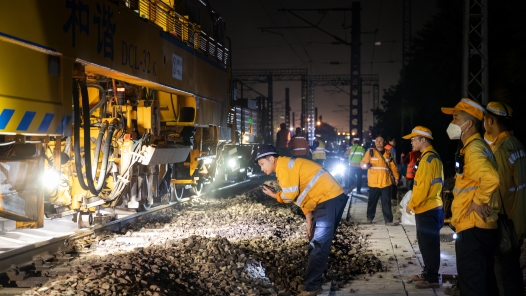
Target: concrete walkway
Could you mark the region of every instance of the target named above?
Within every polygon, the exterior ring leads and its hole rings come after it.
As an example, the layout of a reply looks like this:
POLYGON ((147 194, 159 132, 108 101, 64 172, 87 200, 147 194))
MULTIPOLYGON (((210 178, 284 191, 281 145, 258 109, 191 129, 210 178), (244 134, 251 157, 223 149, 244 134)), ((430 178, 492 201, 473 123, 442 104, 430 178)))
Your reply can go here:
MULTIPOLYGON (((421 273, 423 264, 416 238, 416 227, 412 225, 385 226, 380 203, 378 203, 376 214, 373 224, 360 224, 361 233, 368 236, 369 250, 381 260, 383 265, 388 265, 388 271, 380 272, 370 275, 360 275, 358 279, 350 282, 337 291, 331 291, 331 284, 323 285, 323 291, 320 295, 335 295, 344 296, 367 295, 389 295, 393 296, 422 295, 444 295, 445 288, 451 286, 452 279, 456 274, 456 261, 454 249, 454 242, 452 238, 453 232, 447 225, 441 229, 441 268, 439 272, 442 276, 442 287, 435 289, 418 289, 409 280, 412 275, 421 273)), ((351 221, 362 223, 366 221, 366 213, 368 197, 367 190, 362 190, 362 194, 352 193, 350 208, 351 221)), ((348 208, 346 208, 343 219, 345 219, 348 208)))

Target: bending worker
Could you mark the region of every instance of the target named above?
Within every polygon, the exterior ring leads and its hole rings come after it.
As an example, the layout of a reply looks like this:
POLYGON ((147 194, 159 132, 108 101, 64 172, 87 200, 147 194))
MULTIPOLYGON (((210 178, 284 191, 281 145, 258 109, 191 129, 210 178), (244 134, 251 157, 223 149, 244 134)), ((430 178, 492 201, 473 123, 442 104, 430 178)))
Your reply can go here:
POLYGON ((432 134, 430 130, 422 126, 417 126, 412 130, 411 134, 404 136, 403 139, 410 139, 413 151, 418 151, 423 154, 414 165, 415 175, 413 191, 411 200, 407 206, 406 211, 408 214, 415 213, 417 239, 424 263, 424 269, 422 274, 412 276, 412 280, 416 281, 415 288, 439 288, 440 248, 440 230, 444 224, 444 216, 442 208, 442 204, 441 193, 443 185, 443 165, 441 160, 431 144, 432 134))
POLYGON ((318 164, 312 161, 300 158, 294 158, 279 156, 275 148, 270 145, 264 145, 259 148, 255 162, 260 165, 263 172, 268 175, 275 172, 278 183, 283 191, 276 192, 263 185, 263 192, 281 203, 295 204, 300 207, 305 215, 307 224, 306 234, 310 241, 311 250, 302 289, 301 296, 315 295, 322 290, 322 276, 327 264, 333 238, 342 216, 346 204, 347 198, 338 182, 324 169, 318 164))

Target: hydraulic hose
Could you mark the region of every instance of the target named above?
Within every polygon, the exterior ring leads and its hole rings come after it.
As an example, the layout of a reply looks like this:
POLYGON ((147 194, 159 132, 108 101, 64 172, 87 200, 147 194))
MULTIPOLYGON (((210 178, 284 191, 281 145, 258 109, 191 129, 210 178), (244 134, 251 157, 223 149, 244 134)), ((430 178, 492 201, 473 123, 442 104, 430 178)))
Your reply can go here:
POLYGON ((89 99, 88 95, 86 82, 75 79, 73 83, 74 126, 74 144, 75 162, 78 180, 82 189, 89 190, 92 194, 97 195, 100 193, 107 175, 107 168, 109 157, 112 138, 116 127, 116 121, 110 123, 103 150, 103 159, 97 185, 96 187, 94 181, 98 165, 99 156, 104 133, 108 124, 105 121, 100 128, 98 137, 96 143, 95 158, 93 163, 91 158, 90 121, 89 99), (82 166, 80 152, 80 98, 82 101, 82 116, 84 120, 83 124, 84 132, 84 161, 86 172, 86 182, 82 173, 82 166), (81 98, 79 96, 79 86, 80 88, 81 98))
POLYGON ((79 83, 78 79, 74 79, 72 87, 73 92, 72 95, 73 99, 74 115, 74 144, 75 166, 80 187, 84 190, 88 190, 89 189, 84 179, 82 171, 82 166, 80 152, 80 106, 79 87, 79 83))
MULTIPOLYGON (((110 123, 107 135, 105 139, 104 149, 103 152, 103 157, 100 172, 96 188, 98 192, 100 192, 104 184, 107 175, 107 171, 109 160, 110 151, 113 135, 117 126, 117 122, 118 121, 114 120, 110 123)), ((98 161, 99 160, 94 164, 97 165, 98 161)))
POLYGON ((106 131, 108 125, 108 121, 104 121, 100 127, 99 129, 99 133, 98 137, 96 141, 96 147, 94 156, 95 156, 94 162, 92 164, 92 170, 93 176, 92 174, 92 179, 95 179, 95 174, 97 170, 100 152, 100 150, 104 134, 106 131))
POLYGON ((83 108, 82 108, 84 136, 84 160, 85 165, 86 173, 87 184, 89 189, 92 194, 97 195, 101 192, 97 190, 94 184, 92 168, 91 166, 92 162, 90 149, 91 145, 90 128, 90 119, 89 98, 86 81, 79 81, 82 103, 83 108))

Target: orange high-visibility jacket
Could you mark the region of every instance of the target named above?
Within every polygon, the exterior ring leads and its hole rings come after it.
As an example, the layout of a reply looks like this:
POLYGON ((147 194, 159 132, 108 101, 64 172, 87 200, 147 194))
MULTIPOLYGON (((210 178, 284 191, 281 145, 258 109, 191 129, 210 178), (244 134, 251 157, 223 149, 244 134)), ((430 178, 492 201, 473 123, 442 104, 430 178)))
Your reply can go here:
POLYGON ((291 139, 289 146, 293 156, 308 156, 310 152, 309 145, 308 147, 308 142, 305 137, 301 136, 296 136, 291 139))
POLYGON ((388 165, 392 172, 395 180, 399 180, 400 175, 390 151, 385 148, 381 155, 376 149, 370 148, 365 153, 365 155, 360 164, 363 170, 365 164, 371 164, 371 166, 368 170, 367 176, 368 182, 368 187, 380 188, 384 188, 393 184, 390 177, 390 172, 387 166, 388 165), (371 157, 371 153, 373 154, 371 157))
POLYGON ((278 149, 283 148, 288 148, 289 146, 289 141, 291 140, 291 136, 289 131, 285 129, 281 129, 277 134, 276 146, 278 149))
POLYGON ((418 159, 421 155, 420 151, 410 151, 408 155, 406 156, 410 159, 409 160, 406 172, 406 178, 410 179, 414 179, 415 177, 415 165, 418 159))
POLYGON ((301 158, 282 157, 280 156, 277 161, 276 168, 276 175, 278 183, 282 190, 277 193, 276 197, 278 202, 283 203, 294 203, 301 208, 304 214, 312 212, 318 204, 336 197, 344 193, 339 183, 335 180, 333 176, 314 161, 301 158))

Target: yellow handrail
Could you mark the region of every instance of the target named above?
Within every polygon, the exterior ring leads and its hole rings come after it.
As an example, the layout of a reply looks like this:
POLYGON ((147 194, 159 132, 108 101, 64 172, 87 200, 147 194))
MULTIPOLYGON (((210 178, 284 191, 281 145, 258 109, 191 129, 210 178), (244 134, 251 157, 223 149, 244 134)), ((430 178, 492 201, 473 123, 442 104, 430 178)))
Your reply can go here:
MULTIPOLYGON (((136 9, 140 17, 147 19, 175 37, 201 53, 213 58, 224 65, 226 65, 228 60, 228 49, 201 30, 200 25, 192 23, 188 20, 188 16, 183 16, 179 14, 170 6, 160 0, 139 0, 137 9, 130 7, 132 9, 136 9)), ((129 1, 123 0, 124 5, 129 6, 129 1)))

